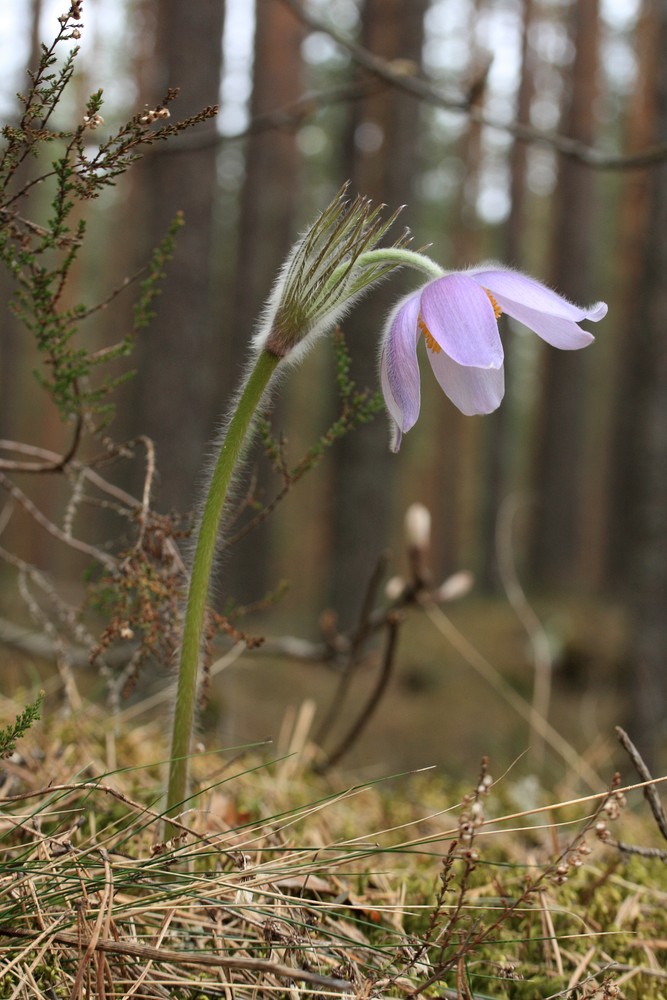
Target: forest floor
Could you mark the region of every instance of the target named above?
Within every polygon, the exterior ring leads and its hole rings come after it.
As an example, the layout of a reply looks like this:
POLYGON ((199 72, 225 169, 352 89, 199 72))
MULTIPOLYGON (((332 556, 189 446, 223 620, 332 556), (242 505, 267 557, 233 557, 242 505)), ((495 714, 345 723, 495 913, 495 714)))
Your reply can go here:
MULTIPOLYGON (((68 711, 52 693, 42 715, 2 765, 0 796, 0 998, 223 998, 233 1000, 305 996, 491 998, 630 998, 658 1000, 667 996, 667 868, 658 803, 649 808, 629 757, 618 775, 598 755, 574 768, 563 762, 558 782, 546 783, 524 757, 514 765, 503 759, 470 762, 466 777, 453 779, 445 766, 394 776, 380 768, 379 750, 372 768, 315 774, 309 701, 282 722, 279 746, 237 746, 223 750, 215 736, 205 735, 193 761, 193 797, 166 836, 160 813, 164 782, 165 725, 150 703, 138 702, 118 717, 82 698, 73 706, 71 690, 68 711)), ((442 738, 450 743, 458 725, 452 705, 438 697, 442 738)), ((23 705, 7 698, 0 702, 0 726, 12 721, 23 705)), ((479 729, 490 738, 492 717, 480 707, 479 729)), ((467 761, 456 754, 460 772, 467 761)))

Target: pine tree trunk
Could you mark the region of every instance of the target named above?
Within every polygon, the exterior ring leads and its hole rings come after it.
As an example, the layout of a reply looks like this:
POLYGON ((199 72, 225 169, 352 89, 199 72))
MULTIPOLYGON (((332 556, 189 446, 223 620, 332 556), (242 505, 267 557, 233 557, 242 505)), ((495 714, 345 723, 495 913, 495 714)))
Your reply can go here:
MULTIPOLYGON (((628 575, 636 535, 638 460, 635 439, 644 384, 649 374, 649 359, 637 350, 637 305, 641 300, 644 263, 651 213, 652 170, 632 171, 624 177, 620 197, 618 254, 615 262, 620 322, 614 374, 614 386, 608 463, 606 537, 606 582, 622 594, 630 592, 628 575)), ((659 47, 660 32, 656 17, 658 4, 654 2, 645 5, 636 36, 636 57, 638 76, 628 108, 625 147, 631 151, 649 148, 658 133, 656 77, 663 54, 659 47)))
MULTIPOLYGON (((152 323, 139 339, 137 354, 139 374, 133 384, 132 414, 134 426, 155 440, 160 475, 157 502, 164 508, 189 509, 193 502, 202 462, 220 407, 219 378, 221 333, 214 328, 212 257, 214 233, 218 136, 214 120, 170 142, 157 144, 135 168, 132 217, 128 222, 128 242, 135 242, 137 258, 144 261, 165 234, 177 211, 182 211, 186 223, 179 233, 174 260, 169 264, 152 323)), ((181 119, 219 101, 224 0, 188 5, 178 0, 160 0, 143 6, 145 37, 153 35, 154 45, 143 68, 143 102, 154 108, 171 88, 180 87, 180 95, 170 108, 181 119)))
MULTIPOLYGON (((379 419, 348 436, 335 448, 335 482, 330 491, 331 505, 333 564, 331 600, 343 623, 349 626, 358 610, 367 582, 378 557, 388 544, 393 483, 399 463, 388 449, 389 436, 385 420, 379 419)), ((411 97, 387 87, 355 104, 350 113, 346 174, 352 179, 352 196, 358 192, 388 206, 389 211, 412 201, 420 106, 411 97)), ((367 0, 363 14, 363 45, 372 52, 387 59, 406 59, 420 66, 426 0, 367 0)), ((378 341, 386 313, 398 294, 395 279, 388 288, 376 289, 371 298, 362 303, 343 325, 353 359, 352 375, 359 387, 377 387, 378 341)), ((407 211, 400 221, 401 227, 410 222, 407 211)))
MULTIPOLYGON (((500 408, 485 420, 486 468, 486 481, 480 527, 482 555, 480 586, 487 591, 495 591, 499 584, 496 551, 496 536, 499 511, 504 498, 510 492, 516 472, 513 450, 514 441, 512 405, 514 401, 513 386, 513 357, 512 344, 503 322, 500 329, 505 351, 506 398, 500 408)), ((511 207, 505 231, 505 260, 509 266, 521 269, 524 262, 526 192, 526 176, 528 147, 525 142, 514 140, 509 157, 511 207)), ((522 17, 521 74, 517 96, 516 121, 528 125, 534 89, 533 67, 528 43, 533 16, 534 0, 522 0, 522 17)))
MULTIPOLYGON (((545 348, 543 352, 542 395, 534 474, 537 499, 531 560, 534 577, 545 585, 571 585, 578 575, 578 558, 585 540, 585 517, 595 514, 583 509, 585 470, 584 466, 588 371, 593 359, 591 353, 561 351, 545 348)), ((587 167, 571 159, 561 158, 556 196, 552 276, 554 286, 574 301, 588 303, 595 284, 592 271, 595 224, 596 174, 587 167)), ((588 144, 593 142, 595 131, 595 106, 599 35, 599 13, 597 0, 571 5, 572 37, 577 49, 569 82, 569 94, 561 131, 588 144)))
MULTIPOLYGON (((667 733, 667 342, 665 335, 667 320, 667 167, 664 162, 651 169, 649 176, 649 210, 640 294, 636 304, 635 351, 643 358, 641 391, 636 401, 637 422, 632 444, 638 456, 638 483, 633 533, 634 571, 633 576, 636 615, 635 640, 631 652, 635 667, 631 685, 634 718, 632 734, 651 765, 664 767, 667 757, 665 738, 667 733)), ((667 48, 667 4, 662 0, 654 4, 658 59, 654 77, 656 118, 655 143, 667 142, 667 64, 663 56, 667 48)))
MULTIPOLYGON (((17 289, 17 284, 3 265, 0 269, 0 437, 13 438, 19 434, 19 422, 22 417, 32 418, 32 414, 26 414, 18 404, 23 385, 24 368, 32 368, 32 361, 26 363, 24 359, 30 339, 23 325, 14 315, 9 307, 17 289)), ((42 10, 42 0, 32 0, 30 14, 30 48, 28 65, 31 70, 35 70, 40 60, 40 42, 39 27, 42 10)), ((35 160, 29 156, 18 168, 13 184, 13 190, 19 190, 28 183, 36 168, 35 160)), ((20 81, 20 90, 23 94, 30 84, 27 75, 20 81)), ((32 381, 32 372, 25 372, 26 377, 32 381)), ((22 113, 18 108, 17 117, 22 113)), ((47 442, 39 442, 45 446, 47 442)))
MULTIPOLYGON (((303 215, 299 216, 301 183, 301 158, 295 129, 273 128, 250 135, 246 143, 245 174, 241 198, 234 302, 225 338, 226 396, 234 389, 244 365, 254 324, 274 282, 277 273, 296 235, 298 223, 303 223, 303 215)), ((303 89, 303 69, 300 51, 304 29, 289 9, 275 0, 258 0, 256 10, 251 118, 290 106, 301 94, 303 89)), ((274 524, 267 521, 234 547, 226 564, 225 581, 235 600, 245 602, 260 599, 271 584, 269 566, 274 524)), ((263 462, 253 468, 254 490, 260 502, 266 502, 275 486, 275 477, 263 462)), ((278 398, 275 422, 280 425, 283 406, 278 398)))

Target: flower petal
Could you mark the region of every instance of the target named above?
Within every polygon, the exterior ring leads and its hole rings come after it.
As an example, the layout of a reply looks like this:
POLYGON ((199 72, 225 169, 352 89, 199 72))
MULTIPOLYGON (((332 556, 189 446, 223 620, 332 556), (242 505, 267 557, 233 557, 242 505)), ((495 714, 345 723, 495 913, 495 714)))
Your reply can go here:
POLYGON ((447 396, 464 415, 489 414, 499 407, 504 395, 504 368, 482 368, 460 365, 442 352, 438 354, 428 351, 428 357, 437 380, 447 396))
POLYGON ((461 365, 482 369, 500 369, 503 363, 503 351, 493 307, 488 295, 472 277, 463 273, 453 273, 428 283, 421 292, 421 313, 425 324, 436 342, 449 357, 461 365))
POLYGON ((553 346, 563 349, 580 349, 591 343, 594 338, 589 332, 581 329, 577 324, 585 319, 597 322, 607 314, 607 305, 601 301, 589 307, 579 307, 539 282, 523 274, 507 270, 470 271, 470 276, 482 286, 490 291, 504 312, 528 327, 553 346))
POLYGON ((398 450, 402 433, 407 432, 416 422, 420 409, 420 375, 416 352, 417 336, 417 323, 420 306, 419 300, 420 296, 418 291, 402 299, 389 316, 383 338, 380 360, 380 371, 382 390, 389 413, 397 425, 398 433, 392 445, 394 451, 398 450))

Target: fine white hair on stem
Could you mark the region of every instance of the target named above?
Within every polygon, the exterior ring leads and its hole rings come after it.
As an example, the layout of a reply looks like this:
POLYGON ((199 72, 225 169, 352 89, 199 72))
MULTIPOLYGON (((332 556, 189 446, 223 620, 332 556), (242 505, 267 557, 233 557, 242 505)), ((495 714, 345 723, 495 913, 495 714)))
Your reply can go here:
MULTIPOLYGON (((241 379, 228 404, 227 408, 207 449, 207 454, 196 491, 197 496, 193 510, 193 528, 189 543, 186 547, 186 565, 192 566, 198 530, 202 518, 205 501, 209 491, 214 470, 217 460, 226 438, 230 423, 246 387, 253 368, 255 358, 251 356, 247 361, 241 379)), ((255 439, 257 421, 268 408, 274 390, 280 380, 286 373, 286 366, 280 364, 267 385, 247 432, 241 454, 236 464, 228 490, 226 508, 239 495, 240 485, 247 462, 247 456, 255 439)), ((225 520, 223 516, 217 538, 215 567, 219 564, 220 552, 224 542, 225 520)), ((215 592, 215 571, 211 583, 211 589, 215 592)))

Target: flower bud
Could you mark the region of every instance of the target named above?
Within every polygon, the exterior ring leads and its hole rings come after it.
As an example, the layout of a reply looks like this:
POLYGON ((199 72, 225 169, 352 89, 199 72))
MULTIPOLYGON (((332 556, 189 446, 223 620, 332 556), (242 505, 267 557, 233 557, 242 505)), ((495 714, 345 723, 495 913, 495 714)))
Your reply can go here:
POLYGON ((474 585, 474 575, 468 571, 460 571, 447 578, 439 587, 434 596, 436 601, 440 603, 445 603, 459 598, 468 594, 474 585))
POLYGON ((427 507, 420 503, 413 503, 407 509, 404 521, 404 528, 408 547, 417 549, 424 552, 429 550, 431 535, 431 514, 427 507))
MULTIPOLYGON (((351 202, 346 199, 344 186, 334 200, 321 214, 293 247, 274 285, 253 343, 256 352, 265 351, 279 358, 290 355, 293 361, 311 344, 315 337, 333 328, 361 296, 375 283, 403 262, 372 254, 396 216, 397 212, 386 222, 381 219, 381 207, 372 207, 369 199, 359 196, 351 202)), ((408 239, 405 233, 393 246, 401 249, 408 239)))
POLYGON ((404 579, 398 576, 394 576, 388 580, 385 586, 385 595, 387 599, 392 602, 397 601, 403 593, 406 585, 404 579))

